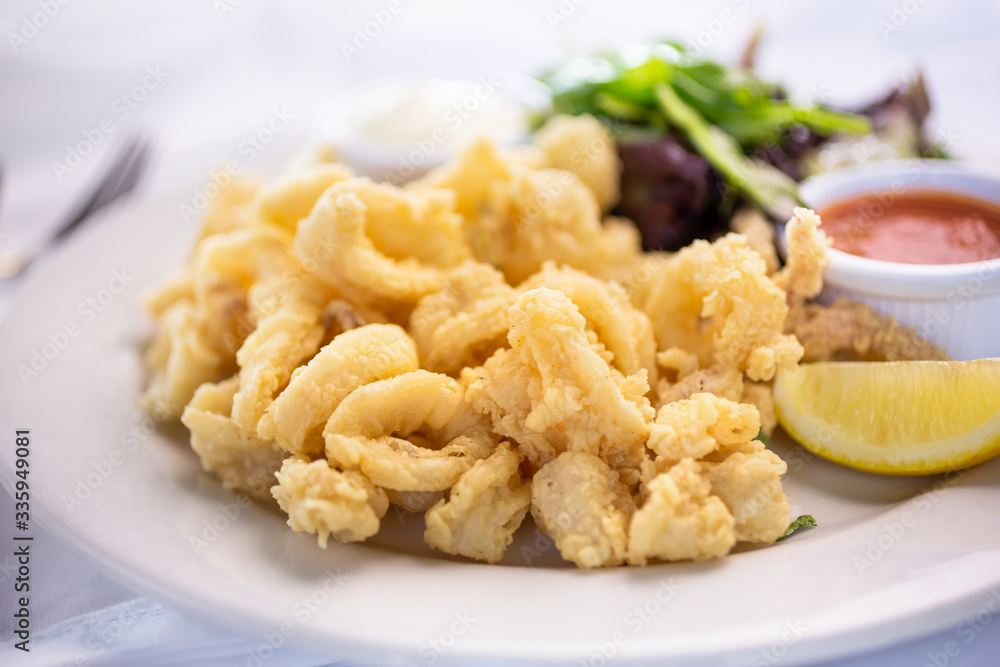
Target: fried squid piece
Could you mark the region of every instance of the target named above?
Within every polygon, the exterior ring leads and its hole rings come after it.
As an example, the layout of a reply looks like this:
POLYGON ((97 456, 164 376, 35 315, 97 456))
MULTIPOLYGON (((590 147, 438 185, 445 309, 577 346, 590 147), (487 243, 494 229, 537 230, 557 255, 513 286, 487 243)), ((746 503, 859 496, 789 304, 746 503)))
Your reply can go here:
POLYGON ((709 393, 698 393, 687 399, 666 404, 658 412, 646 446, 672 464, 686 458, 700 459, 721 448, 728 450, 744 445, 756 437, 760 429, 760 417, 754 405, 738 403, 709 393))
POLYGON ((397 491, 390 489, 384 489, 391 504, 398 506, 407 511, 413 513, 425 512, 426 511, 445 498, 446 491, 397 491))
POLYGON ((617 203, 619 196, 619 176, 621 168, 616 147, 610 133, 602 123, 590 115, 571 116, 559 115, 550 119, 536 134, 535 143, 544 153, 550 167, 572 172, 584 182, 594 195, 602 211, 608 211, 617 203))
POLYGON ((422 297, 441 288, 445 281, 446 271, 471 256, 463 236, 462 219, 454 210, 454 196, 447 191, 427 189, 413 193, 363 178, 354 178, 334 185, 324 192, 308 217, 301 221, 295 236, 294 247, 303 265, 354 303, 377 307, 399 305, 413 305, 422 297))
MULTIPOLYGON (((278 230, 242 229, 229 233, 212 235, 199 243, 189 265, 190 285, 171 288, 176 297, 159 315, 153 340, 145 357, 152 373, 149 385, 142 398, 145 409, 157 419, 164 420, 178 418, 200 384, 220 380, 236 372, 235 356, 247 335, 253 330, 255 322, 248 310, 248 291, 256 282, 284 274, 295 264, 289 250, 290 237, 278 230)), ((152 299, 153 308, 165 307, 165 300, 163 295, 152 299)))
POLYGON ((322 434, 323 426, 343 399, 356 389, 366 384, 416 370, 418 366, 416 349, 412 339, 397 325, 371 324, 342 333, 322 349, 305 365, 295 370, 288 385, 267 408, 257 426, 258 435, 275 441, 288 452, 316 457, 323 453, 325 445, 322 434))
POLYGON ((167 277, 142 294, 141 298, 144 309, 154 318, 160 318, 169 307, 181 301, 194 302, 194 287, 192 271, 188 267, 167 277))
POLYGON ((387 324, 388 320, 385 315, 377 311, 354 305, 343 299, 335 299, 326 303, 322 312, 322 318, 324 329, 326 333, 324 344, 328 344, 337 336, 344 332, 370 324, 387 324))
POLYGON ((776 273, 773 278, 775 284, 786 292, 790 302, 801 302, 819 295, 823 287, 823 273, 829 262, 828 248, 832 246, 832 242, 820 228, 820 218, 812 210, 803 208, 794 208, 792 217, 786 224, 786 240, 788 251, 786 266, 776 273))
POLYGON ((359 470, 380 487, 401 491, 438 491, 450 488, 476 461, 489 455, 495 444, 485 438, 463 435, 442 443, 437 431, 445 428, 459 412, 464 402, 464 388, 455 380, 443 375, 418 370, 362 386, 347 396, 334 411, 324 430, 327 457, 346 470, 359 470))
POLYGON ((532 480, 531 511, 537 525, 552 538, 564 559, 584 568, 615 566, 624 562, 627 554, 629 523, 635 511, 635 504, 628 490, 621 482, 617 473, 598 457, 582 452, 564 452, 537 472, 532 480))
POLYGON ((651 558, 666 561, 687 560, 699 560, 724 556, 736 542, 734 518, 722 500, 712 495, 710 482, 699 474, 699 464, 692 459, 684 459, 666 471, 656 475, 647 485, 648 496, 641 507, 633 516, 629 527, 628 562, 632 565, 646 565, 651 558))
POLYGON ((733 231, 746 237, 750 248, 759 254, 765 262, 767 275, 772 275, 779 269, 780 265, 775 244, 775 227, 759 209, 751 207, 747 207, 739 210, 734 214, 730 224, 733 231))
MULTIPOLYGON (((257 184, 246 180, 234 179, 228 185, 220 186, 217 195, 210 199, 202 217, 199 241, 210 236, 226 233, 251 226, 254 222, 249 206, 258 188, 257 184)), ((180 211, 185 223, 190 223, 198 213, 193 207, 182 206, 180 211)))
POLYGON ((783 534, 789 524, 790 506, 782 489, 781 477, 787 470, 787 466, 774 452, 767 450, 761 442, 754 440, 742 444, 738 451, 729 454, 719 461, 713 461, 714 456, 700 463, 702 474, 711 486, 711 493, 723 501, 735 520, 734 530, 737 541, 772 543, 783 534))
POLYGON ((744 236, 730 234, 713 243, 698 241, 679 252, 666 262, 649 289, 640 307, 651 317, 659 348, 679 347, 697 354, 703 368, 717 364, 743 372, 752 380, 770 380, 779 368, 793 368, 802 355, 802 348, 793 336, 783 334, 788 308, 785 294, 767 275, 765 261, 749 247, 744 236))
POLYGON ((743 393, 744 384, 742 374, 737 370, 717 364, 709 368, 693 370, 682 376, 674 384, 662 378, 657 386, 658 407, 662 407, 670 403, 687 399, 698 393, 709 393, 732 400, 739 400, 743 393))
POLYGON ((278 393, 288 382, 294 370, 316 353, 323 336, 320 307, 304 299, 295 298, 287 300, 277 312, 263 319, 237 352, 237 360, 239 367, 240 388, 234 398, 233 411, 233 421, 247 434, 256 434, 259 421, 278 393))
POLYGON ((508 310, 517 298, 517 292, 506 283, 501 273, 487 264, 469 261, 449 272, 441 290, 423 297, 411 314, 409 329, 418 347, 423 367, 434 372, 453 374, 465 367, 479 366, 498 348, 505 346, 508 327, 508 310))
POLYGON ((485 236, 477 237, 478 219, 493 187, 499 182, 510 180, 510 163, 498 150, 493 142, 485 138, 480 138, 462 149, 452 161, 431 171, 425 176, 407 185, 408 190, 442 189, 454 192, 456 209, 466 222, 469 241, 480 259, 489 262, 488 256, 480 254, 480 251, 488 252, 494 240, 485 236))
POLYGON ((257 500, 272 502, 270 488, 274 480, 274 476, 286 454, 272 442, 246 435, 235 425, 230 417, 234 397, 239 385, 239 379, 234 377, 217 384, 207 383, 199 388, 183 413, 181 421, 190 430, 192 449, 197 453, 205 470, 214 472, 227 488, 246 492, 257 500))
POLYGON ((586 321, 588 328, 594 331, 598 340, 613 355, 611 365, 625 375, 632 375, 644 369, 647 374, 647 383, 655 385, 657 376, 656 345, 651 322, 646 314, 634 308, 625 290, 616 283, 609 283, 569 267, 558 267, 554 262, 546 262, 541 271, 535 274, 519 286, 522 291, 542 287, 561 291, 576 305, 586 321))
POLYGON ((638 232, 617 223, 602 225, 599 206, 590 189, 572 172, 555 169, 534 170, 511 164, 511 179, 495 182, 479 222, 485 235, 493 240, 496 252, 492 262, 498 265, 512 284, 521 282, 540 269, 547 259, 598 275, 633 261, 640 251, 638 232))
POLYGON ((425 514, 426 529, 424 535, 426 543, 437 550, 494 564, 501 559, 527 512, 531 501, 531 482, 523 483, 518 472, 519 454, 506 443, 501 443, 488 458, 478 461, 460 477, 450 491, 448 499, 439 502, 425 514))
POLYGON ((773 387, 769 384, 745 382, 743 386, 743 392, 739 402, 753 404, 758 410, 762 431, 770 438, 777 425, 777 420, 773 395, 773 387))
POLYGON ((657 385, 657 410, 670 403, 687 399, 699 393, 708 393, 737 402, 753 404, 758 409, 762 429, 769 437, 777 425, 773 399, 773 392, 770 384, 746 382, 738 371, 717 365, 707 369, 699 369, 697 357, 675 347, 657 354, 657 364, 664 372, 657 385), (669 381, 671 376, 677 379, 673 382, 669 381))
POLYGON ((610 366, 599 345, 587 335, 586 321, 572 301, 562 292, 545 288, 524 291, 509 312, 511 349, 499 351, 481 367, 464 371, 462 379, 468 384, 467 399, 476 411, 489 416, 495 432, 514 441, 534 467, 541 467, 565 451, 586 452, 602 458, 617 470, 637 468, 643 457, 645 439, 654 413, 645 395, 649 391, 643 371, 627 377, 610 366))
POLYGON ((907 360, 945 360, 949 358, 946 352, 926 340, 913 327, 904 327, 894 317, 877 313, 868 305, 841 298, 830 305, 806 304, 792 308, 786 327, 787 331, 796 336, 805 349, 803 360, 809 362, 837 360, 888 361, 907 360))
POLYGON ((288 525, 295 531, 316 534, 320 547, 325 548, 330 537, 339 542, 356 542, 365 540, 378 532, 381 519, 387 511, 389 503, 385 493, 369 481, 363 474, 353 471, 342 471, 331 467, 326 460, 310 461, 304 457, 292 456, 285 460, 276 476, 279 483, 270 490, 280 506, 288 515, 288 525))
POLYGON ((185 299, 170 306, 159 318, 153 338, 145 354, 145 361, 151 372, 150 383, 140 399, 144 409, 157 420, 164 421, 178 418, 201 384, 217 380, 224 367, 224 359, 209 342, 199 324, 199 318, 195 304, 185 299))
POLYGON ((333 185, 351 178, 353 174, 349 168, 342 164, 319 163, 288 176, 276 180, 260 189, 253 201, 255 212, 260 221, 282 228, 294 234, 300 221, 309 215, 321 194, 333 185))

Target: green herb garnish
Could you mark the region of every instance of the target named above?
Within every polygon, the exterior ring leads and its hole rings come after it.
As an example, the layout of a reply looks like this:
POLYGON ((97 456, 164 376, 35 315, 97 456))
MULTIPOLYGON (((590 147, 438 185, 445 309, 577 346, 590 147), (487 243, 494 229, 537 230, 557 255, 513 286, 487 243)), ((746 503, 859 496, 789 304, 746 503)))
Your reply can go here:
POLYGON ((775 541, 779 542, 789 537, 800 530, 807 527, 816 527, 818 522, 810 515, 801 515, 791 523, 782 536, 775 541))
POLYGON ((804 126, 822 135, 867 133, 872 130, 867 118, 857 114, 839 112, 816 105, 798 105, 786 99, 779 86, 761 80, 749 69, 739 66, 726 66, 700 57, 677 44, 667 42, 646 46, 632 46, 610 54, 574 58, 541 79, 553 89, 553 108, 556 113, 592 114, 613 124, 623 123, 669 132, 675 129, 722 175, 728 185, 747 196, 777 218, 786 219, 799 201, 796 182, 774 166, 751 156, 757 151, 780 145, 790 127, 804 126))

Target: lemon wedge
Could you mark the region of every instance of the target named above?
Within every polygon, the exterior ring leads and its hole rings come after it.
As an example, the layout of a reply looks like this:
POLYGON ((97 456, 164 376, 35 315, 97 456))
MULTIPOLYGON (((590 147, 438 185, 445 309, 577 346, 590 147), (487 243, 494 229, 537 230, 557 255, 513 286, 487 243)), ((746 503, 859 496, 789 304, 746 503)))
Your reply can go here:
POLYGON ((778 373, 774 387, 775 406, 780 423, 791 436, 809 450, 825 458, 861 470, 896 475, 924 475, 954 470, 977 464, 1000 454, 1000 358, 960 362, 919 361, 901 362, 831 362, 800 365, 797 370, 778 373))

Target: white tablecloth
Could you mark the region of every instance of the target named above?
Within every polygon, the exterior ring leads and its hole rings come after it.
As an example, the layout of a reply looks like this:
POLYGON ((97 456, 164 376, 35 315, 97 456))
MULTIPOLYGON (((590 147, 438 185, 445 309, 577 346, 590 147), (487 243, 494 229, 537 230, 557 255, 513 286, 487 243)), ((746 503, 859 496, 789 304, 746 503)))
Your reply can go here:
MULTIPOLYGON (((703 44, 722 57, 733 57, 759 22, 768 27, 759 65, 765 73, 788 83, 794 93, 848 103, 868 99, 923 66, 935 102, 935 124, 952 139, 955 152, 967 159, 1000 167, 1000 133, 994 129, 1000 101, 1000 6, 993 1, 784 1, 722 0, 698 3, 592 0, 493 3, 428 0, 410 2, 358 53, 343 47, 385 2, 151 1, 144 2, 8 0, 0 12, 0 100, 0 250, 37 246, 100 169, 115 141, 128 132, 143 131, 155 140, 156 162, 144 185, 145 192, 194 187, 242 133, 255 128, 278 107, 295 117, 290 129, 251 168, 263 174, 271 173, 307 136, 316 107, 345 84, 400 71, 498 67, 533 72, 565 54, 665 36, 703 44), (81 140, 98 146, 67 172, 53 163, 67 164, 81 140)), ((258 641, 186 616, 115 583, 38 529, 34 533, 32 578, 39 583, 32 604, 34 633, 30 655, 12 649, 13 613, 12 498, 0 495, 0 665, 254 665, 258 641)), ((1000 664, 1000 619, 990 618, 969 642, 954 629, 830 665, 931 666, 1000 664)), ((336 656, 309 656, 284 647, 265 661, 268 666, 335 664, 336 656)))

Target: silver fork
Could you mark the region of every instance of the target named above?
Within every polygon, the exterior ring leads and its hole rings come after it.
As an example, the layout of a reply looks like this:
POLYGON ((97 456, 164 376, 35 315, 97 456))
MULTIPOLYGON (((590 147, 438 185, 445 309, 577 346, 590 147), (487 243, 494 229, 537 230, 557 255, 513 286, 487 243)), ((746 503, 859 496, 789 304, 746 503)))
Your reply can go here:
POLYGON ((22 253, 11 250, 0 254, 0 280, 14 277, 25 271, 28 266, 46 249, 63 240, 95 212, 135 188, 143 174, 148 163, 151 148, 148 140, 140 136, 133 136, 122 145, 108 169, 82 199, 79 205, 58 225, 56 233, 40 248, 32 252, 22 253))

